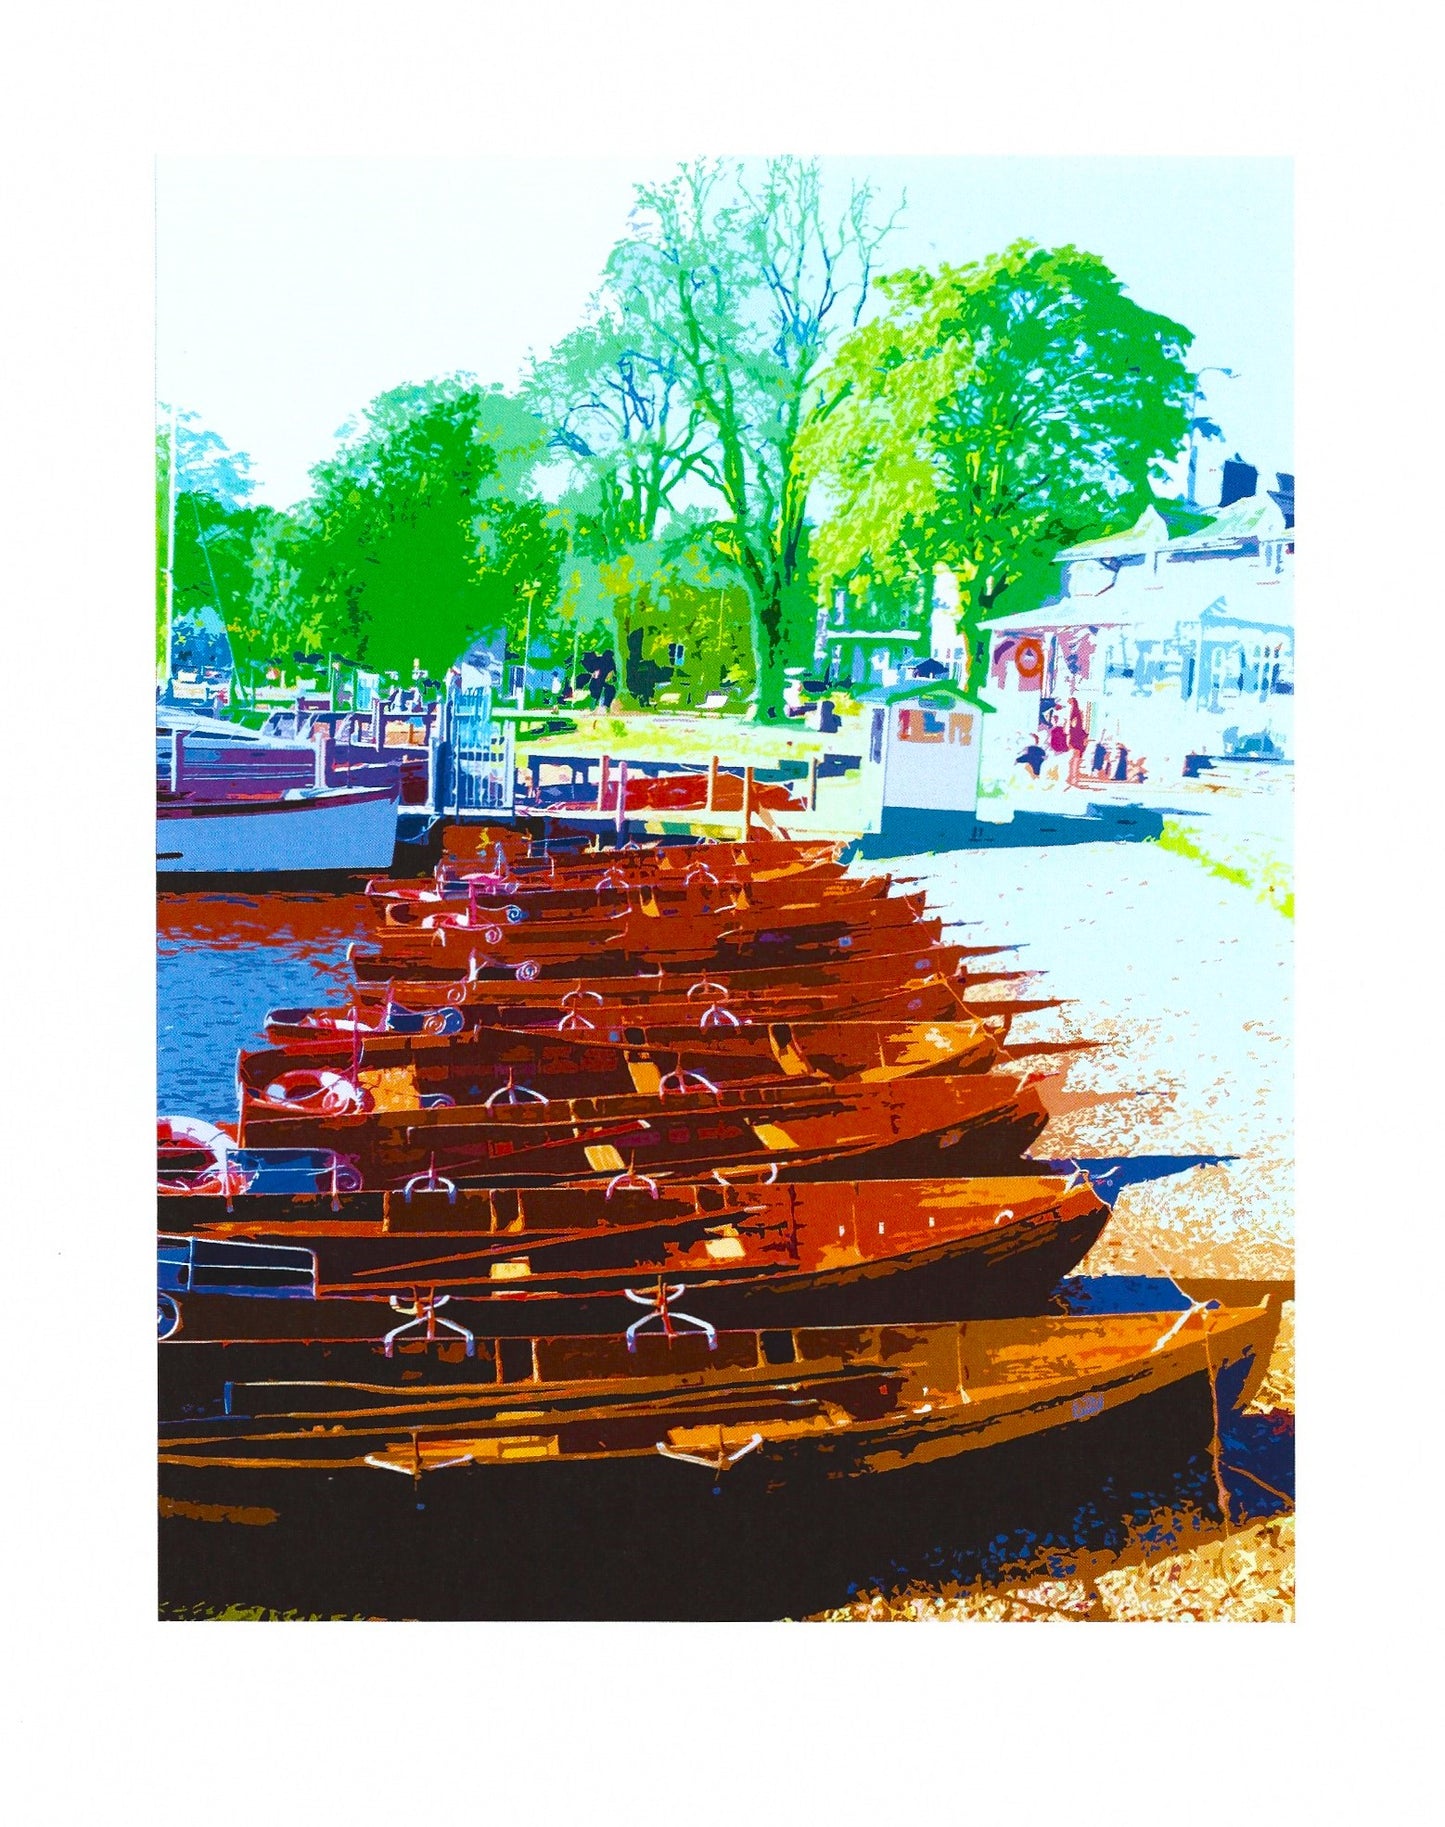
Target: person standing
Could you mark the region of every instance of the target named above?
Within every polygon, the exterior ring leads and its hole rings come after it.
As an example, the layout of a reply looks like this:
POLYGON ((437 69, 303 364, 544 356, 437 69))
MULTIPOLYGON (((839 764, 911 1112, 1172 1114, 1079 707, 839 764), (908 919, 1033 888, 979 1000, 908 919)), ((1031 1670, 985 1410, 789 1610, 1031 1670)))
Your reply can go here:
POLYGON ((1042 741, 1048 751, 1041 777, 1048 785, 1057 785, 1061 780, 1069 753, 1068 744, 1067 719, 1062 705, 1055 704, 1050 707, 1040 725, 1042 741))
POLYGON ((1068 708, 1066 739, 1068 754, 1067 785, 1080 787, 1083 758, 1088 738, 1086 719, 1076 697, 1070 696, 1068 708))

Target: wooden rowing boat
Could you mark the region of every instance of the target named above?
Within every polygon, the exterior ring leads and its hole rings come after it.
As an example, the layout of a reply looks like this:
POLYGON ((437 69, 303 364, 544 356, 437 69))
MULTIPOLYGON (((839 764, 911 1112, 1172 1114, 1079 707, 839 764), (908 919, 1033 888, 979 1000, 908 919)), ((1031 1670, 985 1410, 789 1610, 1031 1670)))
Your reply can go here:
POLYGON ((985 1172, 1013 1164, 1045 1125, 1046 1111, 1035 1080, 985 1072, 942 1077, 891 1075, 877 1080, 820 1084, 814 1079, 785 1080, 763 1087, 687 1088, 627 1096, 556 1099, 513 1085, 516 1102, 333 1114, 268 1111, 247 1115, 236 1140, 247 1147, 326 1150, 352 1163, 366 1189, 398 1188, 433 1173, 482 1185, 546 1184, 579 1179, 600 1184, 635 1165, 652 1178, 688 1178, 737 1167, 775 1168, 786 1179, 852 1177, 853 1171, 898 1176, 985 1172))
POLYGON ((533 929, 486 926, 473 930, 442 927, 426 934, 406 930, 384 933, 375 948, 350 947, 349 956, 358 980, 375 982, 447 975, 459 976, 512 971, 522 980, 549 975, 606 974, 635 975, 662 962, 673 972, 729 971, 782 966, 795 969, 819 963, 834 964, 867 955, 897 955, 904 947, 929 948, 941 938, 941 921, 912 918, 888 922, 820 921, 775 927, 711 928, 690 920, 677 929, 634 915, 604 927, 575 926, 552 937, 533 929))
POLYGON ((546 1506, 582 1505, 589 1516, 616 1502, 617 1486, 600 1468, 639 1484, 652 1511, 686 1517, 690 1494, 721 1483, 773 1496, 802 1484, 917 1471, 1037 1437, 1091 1428, 1100 1418, 1185 1383, 1197 1387, 1204 1439, 1218 1413, 1249 1400, 1266 1367, 1278 1320, 1266 1302, 1256 1309, 1190 1307, 1182 1312, 689 1334, 477 1340, 462 1374, 410 1384, 345 1377, 279 1378, 250 1371, 235 1347, 176 1341, 162 1352, 191 1355, 190 1387, 210 1379, 210 1412, 163 1419, 159 1453, 162 1494, 172 1500, 266 1507, 272 1517, 340 1494, 354 1518, 369 1501, 408 1505, 443 1479, 454 1499, 488 1505, 525 1482, 546 1506))
POLYGON ((848 994, 881 984, 894 988, 940 979, 967 981, 968 959, 1008 948, 906 943, 913 935, 900 933, 896 949, 848 949, 792 961, 720 965, 714 956, 639 961, 620 953, 573 962, 572 968, 549 958, 505 962, 488 954, 485 947, 463 948, 447 939, 406 964, 393 978, 380 956, 353 942, 346 955, 359 980, 355 991, 361 1004, 382 1004, 390 994, 416 1008, 491 1001, 504 986, 508 998, 545 1001, 560 993, 598 999, 611 1007, 657 997, 713 997, 719 989, 730 996, 828 990, 848 994))
POLYGON ((486 938, 491 946, 528 947, 564 943, 573 950, 630 937, 644 951, 691 951, 725 934, 735 941, 743 935, 781 932, 832 934, 870 928, 910 928, 922 923, 927 902, 923 894, 892 897, 864 892, 825 898, 755 904, 740 897, 713 905, 696 898, 669 899, 648 893, 613 907, 593 902, 590 910, 564 906, 553 911, 544 896, 525 906, 513 900, 500 910, 462 903, 412 919, 405 904, 388 905, 388 916, 407 912, 408 920, 383 920, 378 934, 381 945, 408 956, 424 946, 439 928, 486 938))
POLYGON ((725 871, 744 876, 770 877, 818 867, 842 872, 845 845, 827 840, 786 840, 767 835, 744 840, 685 837, 604 842, 605 833, 550 834, 540 839, 514 828, 449 826, 444 835, 441 872, 502 880, 583 881, 596 872, 618 871, 637 881, 686 874, 702 863, 720 875, 725 871))
POLYGON ((481 1025, 460 1033, 383 1033, 316 1036, 308 1046, 240 1052, 236 1079, 249 1117, 273 1109, 336 1107, 423 1109, 428 1099, 444 1098, 455 1104, 483 1104, 517 1082, 551 1097, 655 1093, 693 1078, 708 1088, 736 1084, 767 1084, 812 1076, 821 1080, 864 1080, 904 1074, 983 1071, 999 1060, 998 1044, 989 1028, 979 1020, 785 1022, 701 1025, 696 1018, 685 1027, 641 1022, 601 1030, 509 1029, 481 1025), (333 1089, 339 1073, 345 1089, 333 1089))
POLYGON ((609 913, 648 897, 665 905, 705 913, 740 901, 757 906, 872 899, 888 895, 892 883, 889 876, 852 877, 837 868, 821 866, 756 875, 725 871, 720 877, 702 861, 686 872, 661 870, 641 879, 611 868, 589 871, 587 880, 508 878, 488 874, 462 877, 441 869, 432 880, 372 879, 364 891, 373 911, 390 924, 417 923, 430 914, 478 908, 493 916, 515 904, 531 918, 552 914, 609 913))
POLYGON ((1032 1311, 1091 1248, 1107 1222, 1110 1209, 1091 1186, 1050 1176, 984 1180, 855 1183, 673 1190, 637 1183, 609 1197, 577 1188, 510 1193, 521 1228, 393 1232, 347 1217, 278 1220, 252 1214, 265 1199, 250 1199, 246 1212, 197 1226, 186 1212, 193 1238, 286 1245, 312 1252, 311 1298, 275 1300, 246 1294, 190 1289, 178 1294, 166 1335, 245 1341, 327 1340, 374 1346, 395 1329, 397 1304, 432 1313, 445 1302, 450 1326, 478 1335, 624 1331, 648 1325, 636 1302, 652 1300, 658 1325, 735 1327, 953 1318, 1032 1311), (561 1230, 531 1223, 559 1213, 574 1221, 561 1230))
POLYGON ((745 993, 735 999, 722 984, 704 985, 700 994, 663 996, 628 990, 628 980, 612 980, 613 995, 564 988, 553 980, 543 987, 546 999, 512 999, 504 985, 493 985, 494 1001, 438 999, 411 1007, 392 998, 358 997, 344 1006, 271 1010, 265 1017, 266 1041, 278 1047, 307 1047, 322 1039, 386 1033, 468 1033, 479 1028, 533 1028, 621 1040, 620 1025, 644 1023, 702 1031, 717 1027, 828 1018, 873 1021, 931 1021, 964 1018, 991 1019, 996 1026, 1026 1012, 1061 1006, 1056 999, 966 999, 955 986, 942 980, 891 987, 842 984, 789 993, 780 989, 761 996, 745 993))

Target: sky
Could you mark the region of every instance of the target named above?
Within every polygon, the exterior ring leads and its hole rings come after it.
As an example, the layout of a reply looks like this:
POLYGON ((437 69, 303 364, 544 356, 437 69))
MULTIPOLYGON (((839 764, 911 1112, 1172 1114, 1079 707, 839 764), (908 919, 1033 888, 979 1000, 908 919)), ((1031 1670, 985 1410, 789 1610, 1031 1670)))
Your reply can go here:
MULTIPOLYGON (((532 350, 541 354, 580 320, 612 244, 623 232, 635 182, 666 177, 672 161, 529 159, 282 158, 164 159, 157 164, 157 398, 191 411, 252 461, 258 499, 287 507, 308 493, 308 469, 333 451, 340 428, 386 388, 460 371, 511 386, 532 350)), ((904 195, 907 206, 879 261, 881 268, 975 260, 1019 238, 1083 247, 1104 257, 1140 303, 1194 330, 1193 365, 1234 369, 1235 378, 1205 373, 1207 409, 1226 441, 1201 447, 1201 500, 1222 457, 1237 451, 1266 473, 1293 469, 1291 161, 1279 158, 828 158, 824 159, 825 188, 841 203, 851 180, 869 180, 887 205, 904 195)))

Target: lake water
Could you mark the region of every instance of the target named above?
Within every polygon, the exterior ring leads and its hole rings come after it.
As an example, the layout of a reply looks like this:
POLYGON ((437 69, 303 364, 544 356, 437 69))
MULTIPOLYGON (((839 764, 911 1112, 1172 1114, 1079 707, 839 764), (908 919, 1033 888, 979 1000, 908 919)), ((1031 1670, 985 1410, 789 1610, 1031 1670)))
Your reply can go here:
POLYGON ((376 921, 361 895, 292 894, 253 895, 226 893, 160 894, 157 915, 157 1097, 159 1113, 225 1121, 236 1116, 235 1068, 238 1049, 264 1046, 264 1018, 271 1008, 344 1002, 353 981, 345 954, 352 941, 372 939, 376 921))

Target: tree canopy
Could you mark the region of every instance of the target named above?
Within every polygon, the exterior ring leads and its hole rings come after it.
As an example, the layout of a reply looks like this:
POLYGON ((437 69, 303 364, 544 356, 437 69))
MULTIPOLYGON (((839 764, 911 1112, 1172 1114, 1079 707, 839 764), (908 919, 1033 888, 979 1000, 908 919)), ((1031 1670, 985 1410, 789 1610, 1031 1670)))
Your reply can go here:
MULTIPOLYGON (((175 501, 172 613, 177 651, 196 645, 199 631, 223 626, 234 649, 249 619, 258 545, 277 516, 273 510, 249 501, 254 490, 249 457, 233 450, 193 412, 177 412, 174 423, 175 501)), ((166 665, 166 570, 169 542, 172 428, 165 411, 156 435, 156 650, 158 671, 166 665)))
POLYGON ((345 435, 335 454, 312 470, 312 496, 274 525, 260 555, 252 605, 255 636, 295 634, 375 669, 410 675, 414 662, 438 679, 474 638, 504 632, 511 641, 521 640, 531 604, 553 602, 566 538, 560 517, 535 489, 535 471, 545 455, 546 431, 535 417, 505 393, 458 376, 395 389, 376 398, 345 435))
MULTIPOLYGON (((700 160, 636 191, 635 205, 579 326, 530 364, 515 396, 463 374, 395 387, 372 401, 311 473, 311 495, 286 513, 254 504, 249 460, 186 412, 177 418, 174 602, 178 625, 218 613, 238 660, 272 660, 321 649, 385 673, 442 675, 474 639, 497 637, 556 662, 610 648, 623 702, 645 702, 676 666, 692 700, 725 684, 766 715, 779 707, 785 667, 811 658, 819 597, 842 587, 871 615, 913 620, 929 607, 938 566, 958 579, 960 633, 976 653, 980 622, 1003 606, 1031 608, 1050 588, 1059 549, 1137 516, 1188 432, 1194 403, 1187 328, 1136 303, 1098 255, 1020 241, 984 261, 874 275, 895 218, 865 184, 827 200, 817 162, 779 157, 753 164, 700 160)), ((162 628, 171 434, 157 436, 158 628, 162 628)))
POLYGON ((936 565, 948 566, 959 583, 960 623, 972 649, 978 626, 1006 589, 1035 590, 1048 561, 1065 545, 1140 512, 1188 428, 1193 380, 1185 358, 1193 333, 1134 302, 1102 258, 1071 247, 1047 249, 1022 240, 978 264, 899 272, 878 282, 889 308, 845 339, 833 367, 834 402, 804 429, 803 460, 828 501, 813 545, 822 581, 926 601, 936 565))
POLYGON ((798 461, 799 433, 828 400, 822 378, 835 335, 860 319, 878 248, 892 223, 875 221, 873 192, 857 185, 835 218, 826 214, 817 163, 781 157, 767 161, 755 183, 740 164, 698 160, 661 185, 639 186, 629 229, 610 255, 589 326, 564 342, 537 373, 558 447, 598 490, 597 530, 609 558, 632 557, 685 504, 695 511, 689 541, 704 539, 746 593, 755 702, 776 705, 786 659, 809 651, 814 620, 808 565, 807 479, 798 461))

